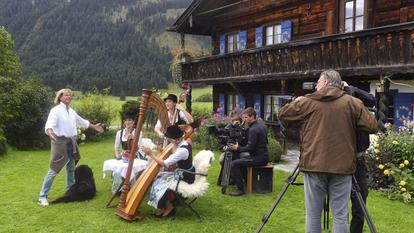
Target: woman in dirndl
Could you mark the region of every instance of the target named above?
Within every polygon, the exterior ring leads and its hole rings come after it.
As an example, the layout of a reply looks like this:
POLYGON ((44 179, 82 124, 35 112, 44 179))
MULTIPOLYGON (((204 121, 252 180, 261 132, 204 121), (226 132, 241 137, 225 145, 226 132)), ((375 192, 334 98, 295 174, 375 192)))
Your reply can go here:
MULTIPOLYGON (((195 172, 192 162, 192 150, 191 146, 187 141, 183 139, 183 132, 177 125, 169 126, 166 131, 165 136, 169 141, 170 143, 174 143, 174 147, 171 155, 165 160, 159 158, 152 155, 151 149, 147 148, 142 148, 142 150, 146 155, 151 157, 157 163, 164 168, 156 177, 152 185, 150 192, 148 204, 160 210, 153 216, 158 217, 169 217, 175 215, 175 209, 172 202, 175 198, 175 194, 170 188, 171 184, 178 180, 178 176, 174 176, 174 169, 180 169, 195 172)), ((182 181, 192 184, 196 178, 194 174, 184 172, 183 174, 182 181)))

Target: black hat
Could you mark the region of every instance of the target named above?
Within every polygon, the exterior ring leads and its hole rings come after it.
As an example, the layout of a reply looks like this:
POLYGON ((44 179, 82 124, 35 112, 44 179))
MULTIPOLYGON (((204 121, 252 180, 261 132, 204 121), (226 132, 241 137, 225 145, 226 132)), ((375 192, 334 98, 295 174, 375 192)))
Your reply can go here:
POLYGON ((172 94, 168 94, 168 95, 165 99, 164 97, 164 101, 169 100, 173 101, 174 103, 178 103, 177 102, 178 99, 176 95, 172 94))
POLYGON ((171 139, 178 139, 182 137, 183 135, 183 131, 178 127, 180 126, 174 125, 170 126, 169 126, 166 131, 165 136, 171 139))

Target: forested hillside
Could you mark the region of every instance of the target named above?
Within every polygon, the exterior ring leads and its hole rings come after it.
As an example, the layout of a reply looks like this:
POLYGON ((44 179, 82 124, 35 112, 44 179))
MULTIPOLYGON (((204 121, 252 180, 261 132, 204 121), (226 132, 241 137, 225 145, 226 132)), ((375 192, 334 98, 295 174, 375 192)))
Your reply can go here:
MULTIPOLYGON (((171 77, 169 66, 172 58, 171 51, 175 48, 168 47, 164 40, 168 37, 178 37, 173 34, 166 36, 165 28, 172 25, 181 12, 190 4, 191 0, 17 0, 0 0, 0 25, 4 25, 11 34, 15 42, 16 49, 21 58, 24 75, 36 74, 40 76, 45 84, 55 89, 68 86, 74 89, 85 91, 97 89, 111 88, 111 93, 117 95, 136 95, 141 88, 164 88, 171 77)), ((207 50, 208 41, 202 45, 194 43, 191 38, 186 40, 197 47, 196 50, 207 50)))

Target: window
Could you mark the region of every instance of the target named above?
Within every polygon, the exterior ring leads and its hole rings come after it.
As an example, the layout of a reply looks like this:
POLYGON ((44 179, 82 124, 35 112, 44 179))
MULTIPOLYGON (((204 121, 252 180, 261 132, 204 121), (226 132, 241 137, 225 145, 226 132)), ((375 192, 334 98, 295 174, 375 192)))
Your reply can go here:
POLYGON ((350 32, 354 31, 363 30, 364 29, 365 11, 365 1, 363 0, 344 0, 343 5, 344 16, 343 31, 346 32, 350 32))
POLYGON ((284 106, 286 103, 290 101, 291 97, 292 96, 280 95, 265 95, 264 98, 264 120, 267 121, 277 121, 278 119, 277 115, 280 108, 284 106))
POLYGON ((240 110, 238 108, 239 104, 239 100, 238 95, 228 95, 227 98, 227 114, 229 117, 232 113, 237 112, 238 114, 240 110))
POLYGON ((281 36, 282 34, 281 29, 281 25, 279 24, 275 25, 267 26, 266 29, 266 35, 265 42, 266 40, 266 45, 271 45, 281 43, 281 36))
POLYGON ((238 50, 239 34, 237 33, 233 34, 231 34, 227 35, 227 52, 231 53, 232 52, 236 52, 238 50))

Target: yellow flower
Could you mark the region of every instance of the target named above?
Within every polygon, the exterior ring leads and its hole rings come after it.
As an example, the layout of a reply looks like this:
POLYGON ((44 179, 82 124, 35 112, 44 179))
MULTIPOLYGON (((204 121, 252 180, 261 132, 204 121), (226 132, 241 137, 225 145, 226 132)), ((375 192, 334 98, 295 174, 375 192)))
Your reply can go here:
POLYGON ((403 187, 402 189, 401 187, 401 191, 405 192, 406 190, 407 189, 403 187))
POLYGON ((374 158, 377 160, 381 159, 377 156, 374 158))
POLYGON ((409 161, 408 160, 404 160, 404 163, 405 165, 409 165, 409 161))
POLYGON ((398 183, 402 186, 403 186, 407 183, 403 180, 402 180, 398 183))
POLYGON ((383 173, 385 174, 383 175, 389 176, 390 174, 390 170, 386 169, 386 171, 385 169, 383 173))
POLYGON ((400 163, 399 168, 404 168, 405 166, 405 164, 404 163, 400 163))
POLYGON ((381 153, 380 152, 380 150, 378 149, 374 149, 374 152, 377 154, 381 153))
POLYGON ((383 164, 379 164, 378 167, 378 168, 382 170, 383 168, 384 170, 384 165, 383 164))
POLYGON ((392 169, 390 173, 391 175, 395 174, 395 173, 392 169))
POLYGON ((376 148, 380 147, 379 146, 379 145, 380 144, 376 143, 372 145, 376 148))
POLYGON ((392 144, 397 145, 399 144, 399 142, 395 140, 394 141, 393 139, 392 144))

